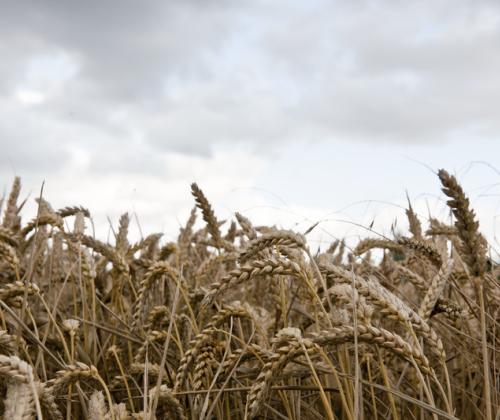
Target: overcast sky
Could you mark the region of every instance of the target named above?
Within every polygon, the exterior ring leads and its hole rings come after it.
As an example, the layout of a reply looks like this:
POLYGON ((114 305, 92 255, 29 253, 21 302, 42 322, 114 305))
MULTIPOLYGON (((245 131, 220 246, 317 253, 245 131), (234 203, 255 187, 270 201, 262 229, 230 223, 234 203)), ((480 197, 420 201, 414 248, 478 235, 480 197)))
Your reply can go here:
POLYGON ((412 2, 386 1, 174 1, 9 1, 0 12, 0 184, 7 189, 15 174, 24 178, 24 194, 36 197, 44 180, 44 196, 56 207, 80 203, 92 209, 97 225, 106 230, 107 216, 114 222, 125 211, 136 213, 144 231, 163 231, 170 240, 193 206, 188 185, 195 180, 205 191, 220 217, 230 217, 237 209, 256 221, 304 230, 312 223, 323 220, 315 240, 329 242, 333 237, 356 235, 353 223, 368 224, 375 218, 374 228, 385 233, 396 218, 403 230, 407 191, 424 220, 429 211, 444 218, 448 217, 434 172, 443 166, 456 175, 469 193, 488 238, 495 240, 500 203, 500 26, 500 2, 494 1, 439 0, 412 2))

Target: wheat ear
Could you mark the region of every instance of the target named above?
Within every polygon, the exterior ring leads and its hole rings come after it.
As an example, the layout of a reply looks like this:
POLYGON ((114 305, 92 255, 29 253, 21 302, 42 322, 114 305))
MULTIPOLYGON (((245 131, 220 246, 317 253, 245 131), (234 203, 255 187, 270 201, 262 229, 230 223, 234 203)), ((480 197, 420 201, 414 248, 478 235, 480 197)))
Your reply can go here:
POLYGON ((193 362, 198 356, 201 350, 215 333, 217 332, 217 327, 219 326, 232 317, 253 319, 246 309, 233 306, 227 306, 219 311, 196 337, 189 343, 189 348, 181 359, 177 372, 175 381, 174 390, 178 390, 183 383, 186 377, 189 368, 193 362))
MULTIPOLYGON (((153 400, 156 393, 158 393, 158 406, 157 410, 163 410, 170 413, 172 415, 178 420, 187 420, 187 418, 183 408, 180 403, 175 397, 172 393, 170 389, 165 385, 161 385, 160 387, 155 387, 150 390, 149 396, 150 400, 153 400)), ((170 417, 163 417, 166 418, 172 418, 170 417)))
MULTIPOLYGON (((311 341, 298 336, 288 336, 288 330, 293 330, 291 328, 282 330, 278 333, 278 337, 274 340, 273 351, 268 360, 264 365, 254 384, 250 390, 247 399, 247 404, 250 418, 256 418, 262 409, 269 390, 272 379, 277 376, 284 369, 287 364, 306 352, 312 354, 318 352, 319 348, 316 344, 311 341)), ((298 331, 299 336, 301 331, 298 331)))
POLYGON ((196 203, 198 207, 202 212, 203 218, 207 224, 207 228, 212 237, 217 247, 221 246, 222 239, 217 219, 213 210, 209 202, 205 196, 203 192, 195 182, 191 186, 191 190, 192 194, 195 198, 196 203))
POLYGON ((475 219, 475 213, 470 207, 469 199, 466 196, 462 188, 458 183, 455 177, 451 175, 446 171, 442 169, 437 172, 442 184, 444 194, 450 198, 447 203, 454 215, 456 219, 455 225, 457 233, 463 244, 461 251, 463 259, 471 271, 472 276, 480 277, 484 274, 486 265, 486 241, 483 236, 479 233, 479 224, 475 219))
POLYGON ((405 303, 403 301, 383 287, 379 282, 372 278, 367 280, 341 268, 331 265, 322 265, 321 269, 326 277, 333 283, 340 282, 349 284, 353 284, 360 295, 364 296, 367 301, 377 306, 382 314, 392 319, 397 320, 406 326, 411 325, 415 331, 419 334, 427 341, 432 352, 439 357, 440 361, 444 363, 445 357, 445 351, 441 340, 435 331, 429 326, 427 322, 423 319, 405 303))
POLYGON ((424 320, 429 319, 432 312, 435 306, 437 301, 441 296, 445 287, 453 266, 453 260, 449 260, 439 271, 433 278, 425 296, 423 300, 420 305, 418 313, 424 320))
POLYGON ((14 179, 13 183, 8 199, 7 204, 2 223, 3 227, 8 228, 15 231, 21 221, 18 215, 18 211, 17 202, 21 189, 21 179, 17 175, 14 179))
POLYGON ((106 412, 107 414, 107 409, 102 391, 94 391, 91 396, 89 401, 88 412, 88 420, 105 420, 106 412))
POLYGON ((239 259, 242 263, 254 257, 267 248, 276 247, 284 247, 304 249, 306 245, 305 238, 301 235, 291 231, 281 230, 267 233, 251 241, 244 250, 239 254, 239 259))
POLYGON ((298 276, 302 275, 302 271, 300 265, 295 262, 281 258, 277 259, 273 258, 267 258, 249 262, 245 265, 232 271, 221 279, 215 281, 211 284, 207 293, 202 302, 202 306, 208 306, 217 295, 221 294, 226 290, 232 286, 259 276, 267 275, 271 276, 278 275, 293 275, 298 276))
POLYGON ((164 261, 158 261, 151 266, 140 283, 137 298, 134 304, 133 311, 133 318, 132 327, 135 328, 140 319, 145 303, 146 294, 153 284, 164 275, 175 282, 177 282, 180 274, 168 263, 164 261))

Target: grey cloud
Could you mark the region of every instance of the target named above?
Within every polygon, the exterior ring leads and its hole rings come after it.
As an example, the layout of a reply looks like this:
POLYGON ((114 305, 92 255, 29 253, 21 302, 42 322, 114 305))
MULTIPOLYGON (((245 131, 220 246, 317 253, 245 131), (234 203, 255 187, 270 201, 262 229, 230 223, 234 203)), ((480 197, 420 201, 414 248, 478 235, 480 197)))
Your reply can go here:
POLYGON ((19 174, 40 171, 56 172, 63 167, 69 156, 63 145, 64 133, 60 131, 58 127, 54 127, 49 123, 40 119, 28 112, 20 113, 0 101, 0 142, 0 171, 19 174))
POLYGON ((219 2, 214 2, 219 7, 205 7, 196 2, 136 2, 132 1, 114 2, 49 2, 15 3, 2 14, 3 40, 12 38, 21 44, 35 38, 49 46, 61 48, 73 55, 80 67, 78 78, 75 82, 81 89, 80 94, 114 102, 147 100, 161 93, 161 85, 165 76, 180 71, 197 72, 200 53, 215 49, 226 39, 231 23, 229 14, 232 9, 219 2))
MULTIPOLYGON (((452 140, 457 133, 470 132, 478 136, 498 136, 500 122, 496 115, 500 94, 500 6, 495 2, 450 1, 407 3, 381 2, 238 2, 222 1, 116 2, 47 2, 11 2, 0 14, 0 82, 0 95, 5 102, 22 82, 28 64, 33 57, 63 53, 75 67, 75 73, 58 88, 51 89, 43 105, 28 113, 23 106, 10 105, 11 118, 26 125, 16 132, 8 122, 0 122, 0 134, 18 144, 41 130, 38 143, 60 141, 62 132, 67 132, 66 149, 91 146, 114 156, 107 161, 95 154, 89 164, 94 171, 126 170, 162 173, 162 154, 173 152, 209 156, 215 144, 241 142, 264 154, 297 139, 313 140, 350 139, 368 142, 385 141, 413 143, 452 140), (142 152, 143 159, 133 158, 142 152)), ((64 151, 58 158, 67 159, 64 151)))
POLYGON ((130 174, 139 173, 154 175, 168 175, 168 169, 165 164, 162 153, 151 149, 148 144, 144 144, 144 142, 129 142, 126 147, 122 147, 115 142, 105 141, 96 144, 89 155, 89 160, 88 169, 89 173, 103 174, 124 173, 130 174))
POLYGON ((500 99, 500 9, 497 3, 454 2, 451 9, 449 2, 391 3, 391 8, 384 2, 374 2, 371 7, 342 9, 341 13, 321 13, 316 10, 310 12, 310 23, 304 31, 292 31, 300 22, 288 20, 275 32, 265 34, 261 43, 264 51, 280 59, 282 72, 298 85, 307 87, 302 90, 300 105, 295 108, 301 122, 308 121, 318 136, 357 138, 367 141, 384 139, 389 141, 410 142, 435 141, 471 126, 482 127, 476 134, 490 135, 498 132, 500 125, 496 116, 496 104, 500 99), (293 50, 293 45, 304 45, 304 41, 296 43, 294 39, 305 34, 309 48, 293 50), (272 49, 263 47, 271 39, 272 49), (292 32, 291 42, 287 37, 292 32))

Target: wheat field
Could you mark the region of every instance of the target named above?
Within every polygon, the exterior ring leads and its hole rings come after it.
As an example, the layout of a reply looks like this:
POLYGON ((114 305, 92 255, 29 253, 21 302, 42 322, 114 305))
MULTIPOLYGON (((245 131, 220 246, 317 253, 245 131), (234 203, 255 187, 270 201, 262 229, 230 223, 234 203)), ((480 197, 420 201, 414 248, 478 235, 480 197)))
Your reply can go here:
POLYGON ((21 181, 17 178, 1 206, 0 247, 0 411, 4 419, 261 419, 500 419, 498 331, 500 299, 500 268, 489 255, 489 248, 462 187, 443 169, 437 173, 455 222, 452 226, 435 219, 421 220, 409 205, 406 212, 410 235, 366 238, 351 248, 339 240, 320 252, 312 252, 303 234, 268 226, 257 226, 237 212, 233 221, 220 221, 200 188, 194 183, 190 189, 196 203, 176 242, 162 242, 161 234, 153 233, 132 244, 128 240, 129 214, 122 215, 112 242, 106 244, 91 235, 91 213, 79 205, 55 210, 43 199, 38 199, 38 217, 22 222, 21 181))

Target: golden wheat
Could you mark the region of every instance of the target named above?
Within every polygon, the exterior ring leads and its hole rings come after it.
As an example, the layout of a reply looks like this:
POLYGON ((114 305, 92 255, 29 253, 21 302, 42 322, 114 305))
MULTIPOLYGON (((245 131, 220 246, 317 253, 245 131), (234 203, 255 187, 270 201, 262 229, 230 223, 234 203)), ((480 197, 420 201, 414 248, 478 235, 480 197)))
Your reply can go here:
POLYGON ((339 240, 312 256, 306 238, 315 225, 303 235, 274 227, 253 225, 249 219, 238 213, 228 223, 218 220, 212 206, 197 184, 190 186, 196 203, 176 241, 162 242, 162 233, 153 233, 134 242, 129 239, 130 217, 126 212, 120 217, 114 238, 107 243, 87 233, 92 217, 89 209, 72 205, 55 211, 45 199, 39 198, 37 217, 23 224, 20 178, 15 179, 3 210, 0 232, 0 416, 16 419, 47 418, 133 419, 176 418, 275 418, 308 419, 401 418, 492 419, 500 414, 498 328, 500 309, 500 266, 487 256, 488 248, 465 193, 454 177, 441 170, 438 175, 456 221, 454 227, 431 217, 427 223, 409 204, 406 213, 410 235, 390 238, 363 238, 356 244, 339 240), (201 212, 203 226, 196 225, 197 212, 201 212), (380 248, 374 258, 370 250, 380 248))

